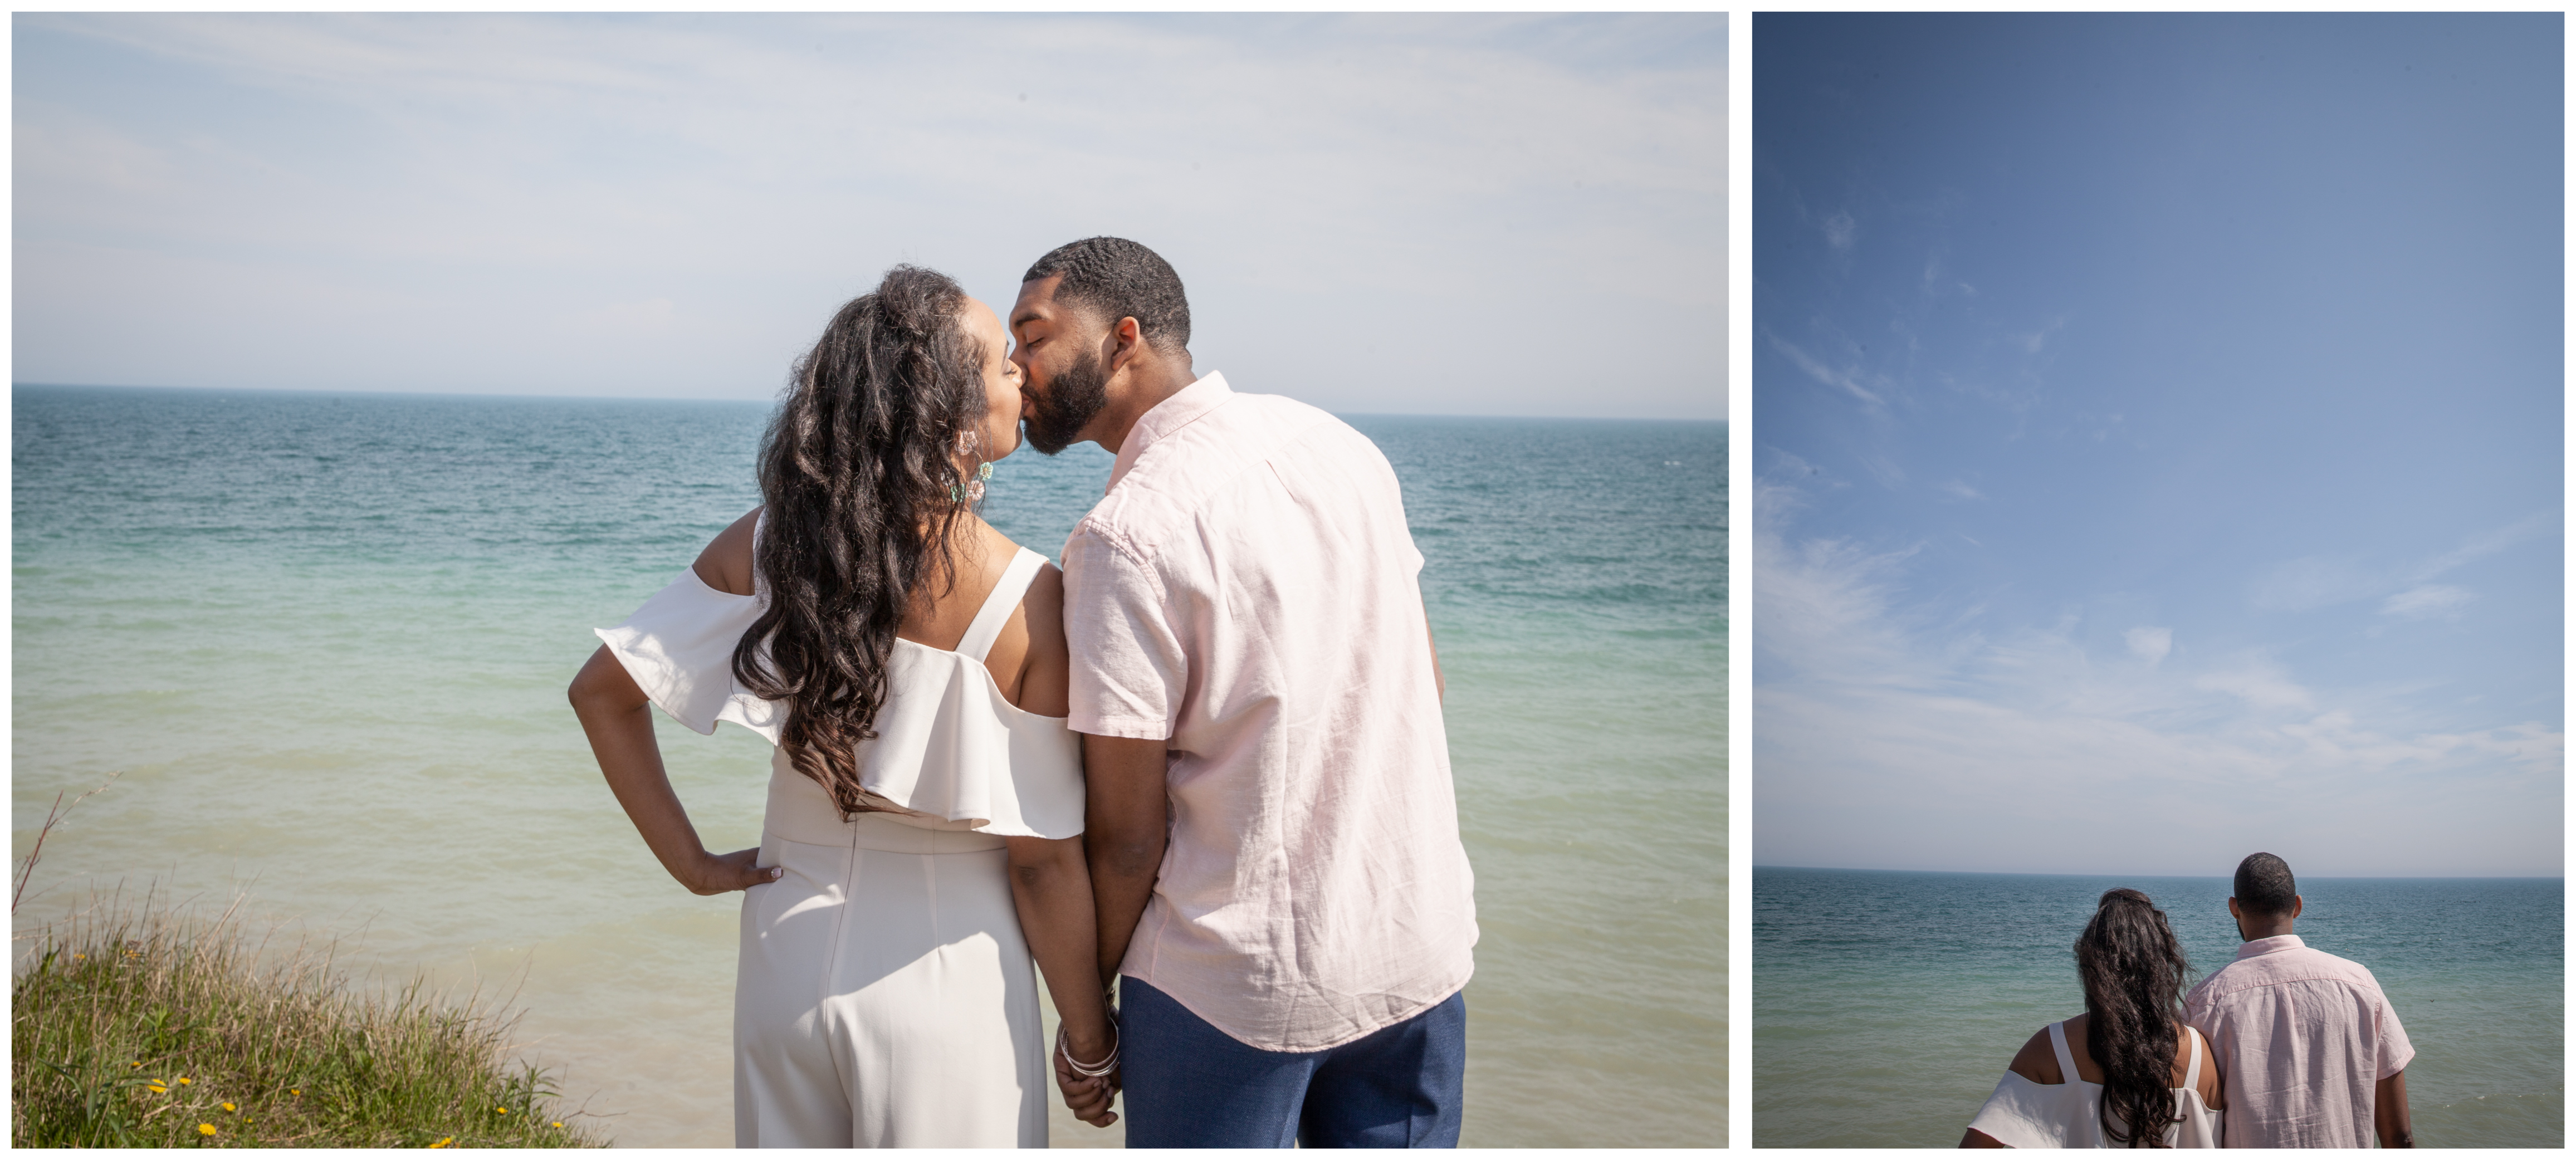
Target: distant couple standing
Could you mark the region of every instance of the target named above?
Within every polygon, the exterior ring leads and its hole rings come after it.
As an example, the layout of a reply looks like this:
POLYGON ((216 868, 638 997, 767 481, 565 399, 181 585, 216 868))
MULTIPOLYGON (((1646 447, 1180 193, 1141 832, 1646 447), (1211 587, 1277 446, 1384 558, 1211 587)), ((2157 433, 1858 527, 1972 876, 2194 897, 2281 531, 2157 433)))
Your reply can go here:
POLYGON ((616 798, 668 872, 700 895, 745 889, 735 1010, 736 1140, 740 1146, 1045 1146, 1048 1067, 1077 1117, 1105 1127, 1123 1090, 1131 1146, 1454 1146, 1460 1134, 1466 984, 1477 930, 1446 752, 1439 675, 1396 475, 1373 443, 1323 410, 1193 374, 1188 303, 1173 268, 1136 242, 1097 236, 1055 249, 1027 270, 1007 325, 943 274, 904 266, 843 307, 796 370, 758 459, 762 505, 716 536, 695 563, 604 639, 569 694, 616 798), (648 704, 703 734, 731 719, 775 743, 761 846, 722 855, 706 851, 663 772, 648 704), (1023 428, 1042 454, 1087 440, 1115 454, 1104 497, 1071 533, 1060 571, 977 517, 992 462, 1017 450, 1023 428), (1056 1042, 1043 1044, 1033 958, 1062 1019, 1056 1042))
POLYGON ((2307 947, 2292 928, 2304 905, 2289 866, 2271 853, 2255 853, 2240 862, 2228 906, 2242 939, 2233 961, 2182 995, 2188 965, 2166 918, 2142 892, 2123 888, 2105 893, 2075 946, 2087 1012, 2033 1034, 1970 1125, 1960 1147, 2319 1147, 2413 1147, 2403 1072, 2415 1054, 2395 1013, 2370 972, 2359 964, 2307 947))

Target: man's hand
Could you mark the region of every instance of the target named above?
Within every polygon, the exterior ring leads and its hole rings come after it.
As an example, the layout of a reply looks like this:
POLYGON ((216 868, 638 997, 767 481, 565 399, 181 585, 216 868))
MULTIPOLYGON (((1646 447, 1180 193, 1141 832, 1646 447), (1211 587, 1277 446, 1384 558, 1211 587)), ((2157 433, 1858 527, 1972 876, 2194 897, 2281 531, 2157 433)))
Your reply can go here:
POLYGON ((1067 1106, 1079 1120, 1104 1129, 1119 1118, 1111 1109, 1119 1075, 1116 1071, 1101 1077, 1087 1077, 1074 1072, 1060 1050, 1053 1057, 1056 1079, 1067 1106))

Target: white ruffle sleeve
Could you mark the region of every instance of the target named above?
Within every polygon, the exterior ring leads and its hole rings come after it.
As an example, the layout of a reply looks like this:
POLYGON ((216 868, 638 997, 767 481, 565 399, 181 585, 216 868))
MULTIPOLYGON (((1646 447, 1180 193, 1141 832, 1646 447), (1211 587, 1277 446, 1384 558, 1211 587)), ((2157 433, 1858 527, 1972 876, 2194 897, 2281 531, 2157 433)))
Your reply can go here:
POLYGON ((763 598, 722 592, 705 583, 691 566, 686 568, 618 627, 595 630, 656 707, 699 734, 712 734, 718 721, 732 720, 777 744, 784 722, 785 704, 764 700, 740 685, 732 672, 734 648, 767 605, 763 598))
MULTIPOLYGON (((873 724, 878 736, 859 745, 856 756, 863 789, 909 824, 1010 836, 1068 838, 1083 832, 1084 799, 1079 740, 1064 719, 1029 714, 1008 703, 979 659, 898 639, 891 655, 887 696, 873 724)), ((656 707, 694 731, 710 735, 719 721, 734 721, 777 744, 785 721, 786 703, 765 700, 740 685, 731 671, 734 648, 767 605, 765 596, 741 596, 714 589, 685 567, 677 577, 616 628, 594 630, 656 707)), ((826 819, 804 819, 798 830, 826 819)))

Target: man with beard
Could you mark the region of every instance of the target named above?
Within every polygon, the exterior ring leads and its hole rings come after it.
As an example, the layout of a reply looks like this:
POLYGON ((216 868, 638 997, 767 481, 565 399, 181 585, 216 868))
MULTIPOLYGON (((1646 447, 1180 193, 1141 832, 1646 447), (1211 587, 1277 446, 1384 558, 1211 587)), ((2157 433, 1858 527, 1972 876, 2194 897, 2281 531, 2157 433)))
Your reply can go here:
POLYGON ((1024 377, 1026 438, 1045 454, 1087 440, 1116 455, 1103 500, 1077 525, 1064 548, 1065 628, 1073 659, 1070 726, 1084 736, 1087 835, 1104 978, 1119 977, 1121 1043, 1108 1061, 1056 1058, 1067 1102, 1087 1117, 1124 1086, 1131 1147, 1454 1146, 1459 1138, 1464 1055, 1463 995, 1476 938, 1471 875, 1459 836, 1440 703, 1440 675, 1416 578, 1424 560, 1412 544, 1394 471, 1372 442, 1328 413, 1281 396, 1234 393, 1219 374, 1193 375, 1187 298, 1171 266, 1136 242, 1097 236, 1060 247, 1030 267, 1009 319, 1024 377))

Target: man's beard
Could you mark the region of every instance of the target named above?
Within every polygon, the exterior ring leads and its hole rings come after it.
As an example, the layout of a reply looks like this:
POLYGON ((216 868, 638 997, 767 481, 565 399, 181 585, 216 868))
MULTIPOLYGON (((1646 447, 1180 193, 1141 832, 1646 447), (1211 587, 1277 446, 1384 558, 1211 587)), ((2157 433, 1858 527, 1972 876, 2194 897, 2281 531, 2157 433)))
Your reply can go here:
POLYGON ((1106 406, 1106 376, 1095 353, 1087 351, 1080 354, 1069 368, 1055 376, 1044 396, 1030 395, 1034 405, 1024 421, 1024 433, 1029 445, 1044 455, 1056 455, 1077 440, 1082 429, 1106 406))

